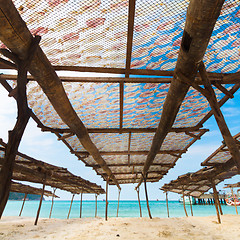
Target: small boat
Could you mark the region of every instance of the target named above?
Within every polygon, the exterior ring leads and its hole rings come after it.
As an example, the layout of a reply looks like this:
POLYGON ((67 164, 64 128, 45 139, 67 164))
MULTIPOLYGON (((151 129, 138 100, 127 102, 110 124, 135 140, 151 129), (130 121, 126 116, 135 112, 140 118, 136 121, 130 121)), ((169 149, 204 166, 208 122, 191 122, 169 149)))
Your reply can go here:
POLYGON ((235 204, 236 202, 236 206, 240 206, 240 200, 235 197, 235 203, 234 202, 234 198, 232 197, 227 198, 225 200, 227 205, 230 206, 235 206, 235 204))

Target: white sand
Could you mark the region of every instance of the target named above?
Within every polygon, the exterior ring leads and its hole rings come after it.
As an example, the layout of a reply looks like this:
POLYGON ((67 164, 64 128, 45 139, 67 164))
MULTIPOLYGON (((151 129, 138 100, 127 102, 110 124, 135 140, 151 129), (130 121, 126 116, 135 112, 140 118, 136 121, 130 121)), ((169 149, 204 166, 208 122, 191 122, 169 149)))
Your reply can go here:
POLYGON ((0 240, 14 240, 47 239, 68 240, 72 239, 77 240, 110 240, 114 239, 135 240, 157 240, 162 239, 187 240, 209 240, 207 239, 216 240, 236 240, 240 239, 240 216, 232 215, 224 215, 222 218, 222 224, 217 224, 216 220, 216 216, 204 217, 190 217, 163 219, 165 218, 154 218, 151 220, 147 218, 110 218, 107 222, 101 218, 90 218, 63 220, 57 219, 40 219, 37 227, 33 225, 34 221, 34 218, 12 217, 3 217, 0 221, 0 240))

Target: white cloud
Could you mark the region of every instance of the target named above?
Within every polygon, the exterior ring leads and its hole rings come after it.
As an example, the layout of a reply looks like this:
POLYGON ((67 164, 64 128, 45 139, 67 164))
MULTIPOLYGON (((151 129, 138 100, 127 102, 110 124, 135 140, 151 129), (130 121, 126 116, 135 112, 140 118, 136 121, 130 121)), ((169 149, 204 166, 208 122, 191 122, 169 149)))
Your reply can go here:
POLYGON ((240 115, 240 109, 235 107, 224 107, 223 109, 222 107, 223 115, 226 117, 235 117, 240 115))

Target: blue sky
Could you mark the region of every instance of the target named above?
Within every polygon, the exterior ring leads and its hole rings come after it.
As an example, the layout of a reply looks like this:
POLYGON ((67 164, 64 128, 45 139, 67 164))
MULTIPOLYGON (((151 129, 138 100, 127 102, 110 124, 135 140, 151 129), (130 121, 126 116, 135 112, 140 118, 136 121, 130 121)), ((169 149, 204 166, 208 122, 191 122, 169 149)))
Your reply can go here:
MULTIPOLYGON (((39 160, 47 162, 51 164, 68 168, 68 170, 74 174, 78 175, 85 179, 92 181, 105 188, 105 182, 90 168, 85 167, 83 163, 70 153, 69 150, 62 142, 58 141, 54 134, 43 132, 37 127, 35 123, 31 118, 24 134, 19 150, 24 153, 39 160)), ((203 126, 211 130, 205 134, 200 141, 198 140, 194 145, 190 147, 187 153, 179 160, 174 168, 170 170, 168 174, 161 180, 157 183, 148 183, 148 192, 150 200, 164 199, 165 195, 159 189, 163 184, 175 179, 180 175, 189 172, 197 171, 201 168, 200 164, 214 151, 221 145, 223 139, 214 118, 212 116, 203 126)), ((7 143, 8 130, 11 130, 14 126, 16 119, 16 103, 14 99, 9 97, 6 90, 1 85, 0 90, 0 137, 7 143)), ((235 95, 234 99, 230 99, 222 108, 226 121, 232 134, 234 135, 240 132, 240 90, 235 95)), ((137 197, 134 184, 122 185, 121 199, 126 200, 136 200, 137 197)), ((109 200, 116 200, 118 195, 118 190, 116 186, 109 186, 109 200)), ((60 196, 62 200, 71 198, 71 194, 57 189, 57 195, 60 196)), ((224 182, 225 183, 232 183, 240 181, 240 176, 236 176, 233 178, 224 182)), ((89 200, 94 200, 94 194, 85 194, 82 199, 89 200)), ((140 195, 141 199, 145 199, 143 184, 140 189, 140 195)), ((176 194, 170 193, 169 196, 170 199, 177 199, 180 197, 176 194)), ((221 190, 224 184, 222 183, 216 187, 221 190)), ((101 195, 98 199, 104 199, 105 195, 101 195)), ((30 184, 34 186, 41 187, 41 185, 35 184, 30 184)), ((79 199, 81 197, 76 195, 75 199, 79 199)), ((52 189, 47 186, 48 191, 52 189)))

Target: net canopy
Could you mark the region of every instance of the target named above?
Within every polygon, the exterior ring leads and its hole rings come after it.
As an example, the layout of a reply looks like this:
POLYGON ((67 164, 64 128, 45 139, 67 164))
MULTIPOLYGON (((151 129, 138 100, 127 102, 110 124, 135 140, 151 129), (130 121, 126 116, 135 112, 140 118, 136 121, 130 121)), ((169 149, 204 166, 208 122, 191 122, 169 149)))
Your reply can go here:
MULTIPOLYGON (((68 191, 74 194, 79 194, 83 192, 86 193, 92 193, 101 194, 105 192, 101 187, 69 172, 66 168, 59 167, 37 160, 19 152, 18 151, 16 158, 13 173, 12 180, 26 181, 36 183, 43 183, 43 179, 46 178, 46 185, 63 190, 68 191)), ((1 139, 0 144, 0 169, 2 165, 4 160, 5 150, 6 145, 1 139)))

